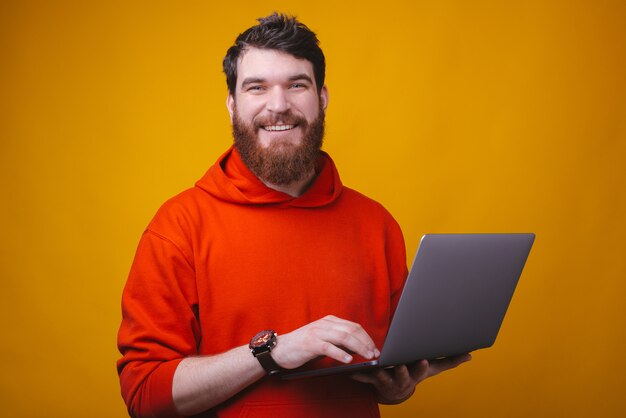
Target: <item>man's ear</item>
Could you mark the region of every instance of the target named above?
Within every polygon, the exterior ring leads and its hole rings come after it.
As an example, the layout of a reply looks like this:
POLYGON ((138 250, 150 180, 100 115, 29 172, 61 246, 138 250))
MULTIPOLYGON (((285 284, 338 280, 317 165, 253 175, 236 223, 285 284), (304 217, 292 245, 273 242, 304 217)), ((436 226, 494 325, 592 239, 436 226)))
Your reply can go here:
POLYGON ((231 124, 233 120, 234 111, 235 107, 235 100, 233 96, 229 93, 226 100, 226 106, 228 110, 230 116, 231 124))
POLYGON ((328 105, 329 97, 328 89, 326 85, 324 85, 321 90, 320 93, 320 100, 321 106, 324 111, 325 112, 328 105))

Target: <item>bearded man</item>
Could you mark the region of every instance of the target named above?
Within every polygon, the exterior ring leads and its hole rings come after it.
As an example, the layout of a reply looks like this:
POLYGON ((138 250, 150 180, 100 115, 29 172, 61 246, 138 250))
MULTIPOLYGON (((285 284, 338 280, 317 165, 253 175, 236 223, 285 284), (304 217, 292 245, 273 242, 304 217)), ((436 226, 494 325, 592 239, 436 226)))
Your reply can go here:
POLYGON ((283 370, 304 367, 315 368, 377 357, 407 274, 404 241, 398 224, 381 205, 342 184, 332 159, 321 150, 328 93, 325 83, 325 59, 315 34, 294 18, 274 13, 240 35, 223 60, 228 86, 227 106, 233 127, 234 144, 192 188, 165 202, 142 235, 123 295, 123 318, 117 342, 123 357, 118 362, 122 394, 132 416, 164 417, 197 415, 211 417, 379 417, 378 403, 401 403, 413 394, 416 384, 427 377, 458 365, 463 359, 419 363, 363 374, 330 376, 307 380, 285 381, 274 375, 283 370))

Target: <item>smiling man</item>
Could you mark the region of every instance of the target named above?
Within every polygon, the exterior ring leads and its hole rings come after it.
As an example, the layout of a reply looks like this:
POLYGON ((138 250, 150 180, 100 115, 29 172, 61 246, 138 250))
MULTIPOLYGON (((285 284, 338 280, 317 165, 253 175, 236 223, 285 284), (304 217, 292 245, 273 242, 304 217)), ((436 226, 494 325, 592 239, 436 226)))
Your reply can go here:
POLYGON ((267 186, 299 195, 314 177, 324 132, 324 113, 329 100, 326 85, 318 89, 316 85, 313 64, 309 61, 277 50, 252 48, 245 51, 237 65, 238 84, 228 97, 227 105, 231 118, 236 147, 243 161, 267 186))
POLYGON ((142 235, 123 295, 123 318, 117 342, 123 357, 118 362, 122 393, 132 416, 166 417, 194 415, 212 417, 379 417, 378 403, 399 403, 410 397, 419 381, 468 360, 463 357, 413 364, 364 374, 331 376, 299 381, 282 381, 279 372, 300 367, 315 368, 377 357, 407 273, 403 236, 396 222, 382 206, 342 184, 332 159, 321 150, 324 129, 324 118, 329 98, 325 83, 325 60, 314 33, 294 18, 274 13, 240 35, 223 60, 228 88, 227 106, 233 128, 234 143, 193 187, 172 198, 161 207, 142 235))

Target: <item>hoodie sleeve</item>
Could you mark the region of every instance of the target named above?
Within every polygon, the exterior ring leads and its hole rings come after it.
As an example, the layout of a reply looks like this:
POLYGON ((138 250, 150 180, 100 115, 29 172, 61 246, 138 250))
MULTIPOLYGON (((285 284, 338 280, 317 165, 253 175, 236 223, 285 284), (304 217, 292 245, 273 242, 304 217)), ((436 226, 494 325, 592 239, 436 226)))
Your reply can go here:
POLYGON ((123 356, 118 363, 122 394, 131 416, 136 417, 177 416, 172 397, 172 381, 175 370, 183 358, 196 353, 200 334, 197 316, 197 295, 193 265, 178 245, 166 237, 148 229, 141 238, 122 298, 122 321, 118 336, 118 347, 123 356))

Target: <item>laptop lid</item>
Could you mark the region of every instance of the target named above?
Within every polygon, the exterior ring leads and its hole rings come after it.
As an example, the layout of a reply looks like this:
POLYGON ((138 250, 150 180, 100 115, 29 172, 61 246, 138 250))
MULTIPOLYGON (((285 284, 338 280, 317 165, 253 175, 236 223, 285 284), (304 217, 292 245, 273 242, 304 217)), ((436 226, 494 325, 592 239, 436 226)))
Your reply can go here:
MULTIPOLYGON (((362 363, 362 367, 369 368, 376 366, 385 367, 411 363, 423 359, 432 359, 466 353, 490 346, 494 343, 534 240, 535 234, 427 234, 422 237, 378 361, 362 363)), ((302 372, 290 371, 283 374, 284 379, 309 377, 360 370, 361 363, 302 372)))

